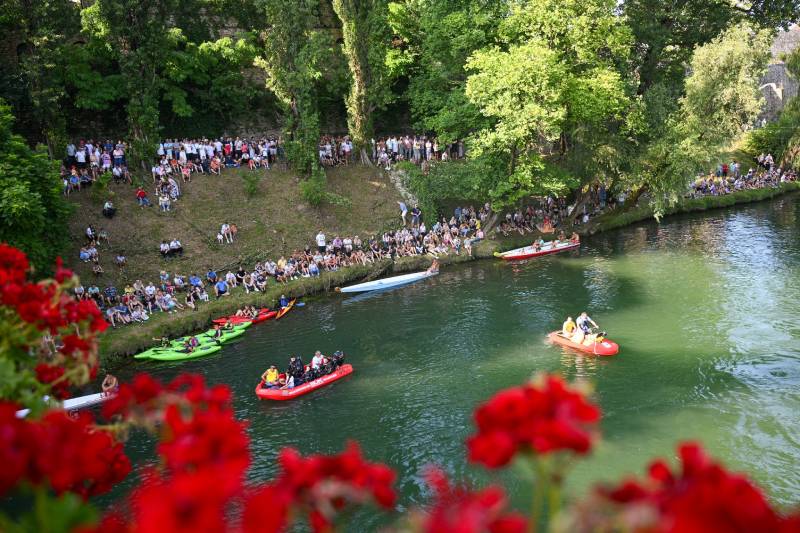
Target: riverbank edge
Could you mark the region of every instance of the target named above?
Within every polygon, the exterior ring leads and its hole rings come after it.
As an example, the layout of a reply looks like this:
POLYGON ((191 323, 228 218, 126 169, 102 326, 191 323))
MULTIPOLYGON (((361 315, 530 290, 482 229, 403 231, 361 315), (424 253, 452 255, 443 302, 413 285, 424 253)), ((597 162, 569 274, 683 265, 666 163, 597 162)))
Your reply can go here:
MULTIPOLYGON (((194 311, 185 311, 174 314, 159 313, 143 324, 109 330, 100 336, 101 364, 105 367, 116 367, 132 360, 129 356, 155 345, 155 339, 163 336, 174 338, 207 329, 214 318, 231 314, 244 305, 253 305, 259 307, 275 307, 281 295, 296 298, 331 292, 337 287, 357 281, 367 281, 391 273, 401 273, 422 270, 429 266, 431 260, 428 256, 402 257, 394 262, 387 259, 374 264, 351 267, 334 272, 326 272, 315 278, 303 278, 285 285, 270 285, 264 293, 238 293, 222 299, 209 301, 194 311)), ((739 191, 728 195, 684 200, 667 210, 663 216, 716 209, 771 199, 784 194, 800 190, 800 183, 791 182, 775 188, 739 191)), ((473 254, 450 255, 439 258, 442 267, 482 259, 492 258, 495 252, 505 251, 529 244, 532 236, 513 235, 501 240, 490 239, 479 243, 473 247, 473 254)), ((639 207, 623 212, 613 212, 599 217, 591 224, 578 230, 582 234, 593 235, 654 218, 655 212, 650 207, 639 207)))

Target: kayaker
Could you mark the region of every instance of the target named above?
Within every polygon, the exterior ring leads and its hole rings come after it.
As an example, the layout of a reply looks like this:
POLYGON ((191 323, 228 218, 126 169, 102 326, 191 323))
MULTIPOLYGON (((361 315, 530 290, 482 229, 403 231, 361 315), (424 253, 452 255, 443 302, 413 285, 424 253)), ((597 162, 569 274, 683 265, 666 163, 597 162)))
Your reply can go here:
POLYGON ((581 313, 576 321, 576 325, 586 334, 591 333, 591 325, 595 328, 600 328, 588 315, 585 311, 581 313))
POLYGON ((280 307, 283 308, 287 307, 289 304, 289 300, 282 294, 280 298, 279 303, 280 307))
POLYGON ((565 321, 562 326, 562 335, 567 338, 571 338, 577 326, 571 317, 567 317, 565 321))
POLYGON ((159 341, 162 348, 164 348, 168 347, 170 343, 169 339, 165 336, 161 336, 163 337, 153 338, 153 340, 159 341))
POLYGON ((214 332, 212 336, 212 339, 216 340, 220 339, 223 335, 222 327, 218 324, 214 324, 214 332))
POLYGON ((580 243, 580 236, 576 233, 578 232, 573 232, 570 238, 570 240, 571 242, 576 244, 580 243))
POLYGON ((279 373, 275 365, 271 365, 268 370, 267 370, 262 374, 261 378, 264 383, 264 388, 279 388, 278 378, 279 380, 279 373))
POLYGON ((191 353, 192 352, 199 346, 199 342, 197 338, 194 336, 190 336, 184 343, 184 347, 187 353, 191 353))
POLYGON ((439 272, 439 263, 437 259, 434 259, 429 267, 426 272, 429 274, 435 274, 439 272))
POLYGON ((119 387, 118 381, 116 377, 111 374, 106 374, 101 386, 102 392, 108 394, 118 391, 119 387))

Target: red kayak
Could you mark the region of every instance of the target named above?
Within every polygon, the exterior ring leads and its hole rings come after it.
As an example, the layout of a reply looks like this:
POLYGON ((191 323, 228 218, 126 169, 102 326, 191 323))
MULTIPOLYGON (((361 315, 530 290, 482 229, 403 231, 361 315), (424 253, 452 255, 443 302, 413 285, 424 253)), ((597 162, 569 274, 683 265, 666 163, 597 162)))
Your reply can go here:
POLYGON ((263 308, 259 310, 259 314, 254 318, 233 315, 228 317, 217 318, 212 321, 215 324, 225 325, 228 322, 235 325, 247 322, 251 322, 255 324, 274 318, 278 313, 277 311, 273 311, 267 308, 263 308))
POLYGON ((305 394, 329 384, 346 376, 353 372, 353 367, 349 364, 344 364, 334 371, 308 383, 304 383, 291 389, 268 389, 262 387, 264 382, 262 380, 255 390, 256 395, 261 399, 276 400, 280 401, 292 399, 305 394))
POLYGON ((531 246, 520 248, 503 253, 495 252, 494 256, 507 261, 518 260, 522 260, 551 254, 578 248, 580 246, 580 242, 567 241, 556 246, 547 243, 538 250, 531 246))
POLYGON ((277 313, 275 319, 278 320, 281 318, 293 308, 296 302, 296 299, 292 299, 286 306, 281 308, 277 313))
POLYGON ((596 342, 591 345, 578 344, 563 336, 560 331, 553 331, 548 336, 549 340, 554 343, 576 350, 591 354, 602 356, 611 356, 616 355, 619 351, 619 345, 608 339, 604 339, 600 342, 596 342))

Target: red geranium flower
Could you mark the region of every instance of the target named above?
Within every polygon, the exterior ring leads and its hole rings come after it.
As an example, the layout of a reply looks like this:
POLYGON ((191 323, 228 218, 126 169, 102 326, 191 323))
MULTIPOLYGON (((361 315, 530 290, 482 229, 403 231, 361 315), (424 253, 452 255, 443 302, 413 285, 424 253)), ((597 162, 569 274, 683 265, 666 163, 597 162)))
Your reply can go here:
POLYGON ((392 508, 396 500, 396 494, 393 487, 395 473, 385 465, 378 463, 369 463, 363 458, 359 446, 352 441, 341 454, 332 456, 314 455, 304 458, 296 450, 289 448, 282 450, 279 456, 281 471, 276 479, 262 498, 273 497, 282 505, 288 502, 293 506, 305 509, 313 529, 318 532, 329 530, 337 512, 349 504, 361 504, 372 501, 385 508, 392 508))
POLYGON ((600 409, 589 401, 582 392, 569 388, 561 378, 556 376, 544 376, 541 380, 518 387, 514 387, 500 392, 476 410, 474 416, 478 431, 468 439, 469 459, 473 462, 481 463, 490 468, 504 467, 519 452, 532 452, 543 454, 558 451, 570 451, 585 455, 591 448, 595 426, 600 417, 600 409))
POLYGON ((722 466, 709 458, 697 443, 682 444, 678 449, 682 464, 681 471, 673 471, 664 461, 656 461, 650 466, 648 478, 644 480, 627 480, 616 487, 605 487, 597 489, 596 507, 604 501, 622 513, 631 530, 679 533, 689 533, 711 531, 718 533, 733 533, 749 531, 799 531, 800 517, 785 518, 778 514, 771 506, 759 488, 743 475, 729 472, 722 466))
POLYGON ((523 533, 527 528, 527 521, 521 514, 506 512, 506 500, 504 492, 500 487, 494 486, 475 492, 462 488, 451 486, 443 471, 432 467, 427 474, 427 480, 435 492, 435 500, 431 509, 421 517, 422 531, 427 533, 523 533))
POLYGON ((177 405, 171 405, 166 410, 164 418, 166 427, 164 432, 165 437, 159 445, 158 452, 164 457, 166 464, 173 472, 182 471, 195 471, 203 468, 218 467, 225 470, 231 478, 239 476, 235 486, 240 485, 242 475, 249 464, 249 440, 245 432, 245 424, 235 420, 231 411, 209 410, 195 410, 186 418, 177 405))

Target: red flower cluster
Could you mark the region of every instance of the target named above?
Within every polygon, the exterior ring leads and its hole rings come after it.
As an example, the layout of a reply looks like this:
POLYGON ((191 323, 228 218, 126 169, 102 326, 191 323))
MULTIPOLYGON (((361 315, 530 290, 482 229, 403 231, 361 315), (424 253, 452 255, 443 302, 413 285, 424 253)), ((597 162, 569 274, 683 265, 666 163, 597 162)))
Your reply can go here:
POLYGON ((51 392, 53 396, 62 400, 70 397, 69 386, 69 381, 64 378, 65 370, 63 367, 50 365, 43 363, 39 363, 35 368, 36 378, 40 383, 49 384, 51 387, 51 392))
POLYGON ((216 409, 195 411, 187 418, 178 406, 172 405, 167 408, 164 421, 166 426, 165 435, 157 449, 172 472, 193 471, 216 467, 225 471, 228 476, 239 476, 238 486, 241 482, 241 477, 249 464, 249 441, 244 430, 245 424, 236 421, 230 411, 216 409))
POLYGON ((282 531, 287 525, 286 520, 292 507, 306 510, 313 529, 318 532, 330 530, 337 512, 350 503, 361 504, 372 501, 389 510, 395 505, 396 495, 393 486, 395 474, 388 466, 378 463, 369 463, 363 458, 358 444, 351 442, 341 454, 332 456, 314 455, 304 458, 295 449, 287 448, 280 453, 279 462, 282 469, 277 479, 250 498, 245 508, 244 521, 245 531, 253 532, 270 531, 282 531), (265 509, 269 509, 270 518, 265 518, 265 509))
POLYGON ((432 508, 421 518, 421 529, 426 533, 524 533, 527 529, 527 521, 521 514, 505 512, 506 500, 503 490, 499 487, 493 486, 477 492, 473 492, 459 487, 452 487, 441 470, 433 468, 428 471, 427 478, 435 493, 435 500, 432 508))
POLYGON ((68 292, 69 284, 73 279, 73 273, 64 268, 61 261, 57 261, 55 278, 34 283, 26 280, 30 266, 24 253, 5 244, 0 244, 0 314, 11 327, 3 329, 6 333, 0 341, 10 353, 24 354, 35 353, 39 355, 38 359, 29 357, 29 366, 18 364, 18 371, 35 373, 41 383, 53 383, 53 395, 62 399, 69 396, 69 384, 83 384, 97 367, 95 335, 106 329, 107 325, 95 303, 89 300, 78 301, 68 292), (46 343, 44 337, 45 332, 54 336, 61 346, 56 352, 50 338, 46 343))
POLYGON ((53 333, 73 324, 87 322, 92 333, 99 333, 106 329, 107 325, 96 305, 90 300, 76 300, 60 288, 62 283, 72 278, 73 273, 67 269, 63 268, 61 260, 57 260, 56 281, 50 280, 34 283, 26 281, 26 274, 30 267, 25 254, 15 248, 0 243, 0 304, 14 308, 21 319, 25 322, 33 325, 40 330, 48 330, 53 333))
POLYGON ((4 465, 0 472, 0 495, 24 480, 39 485, 47 483, 57 493, 74 492, 86 497, 106 492, 116 483, 122 480, 130 470, 130 464, 120 445, 108 433, 93 429, 91 416, 86 414, 74 419, 59 411, 48 412, 40 421, 21 420, 16 417, 17 406, 3 402, 0 406, 0 464, 4 465))
POLYGON ((501 391, 477 409, 474 416, 478 430, 477 434, 470 437, 467 442, 470 460, 492 468, 499 468, 509 463, 516 453, 532 451, 541 454, 564 450, 585 454, 590 450, 593 438, 592 430, 600 418, 600 409, 588 401, 583 393, 569 388, 560 377, 547 375, 537 382, 501 391))
POLYGON ((645 481, 627 480, 617 487, 597 489, 600 498, 629 510, 626 514, 631 530, 682 533, 712 531, 719 533, 752 531, 795 532, 800 531, 800 515, 788 518, 780 516, 770 505, 761 491, 743 475, 732 473, 710 459, 698 444, 688 443, 678 447, 683 469, 674 473, 664 461, 656 461, 649 467, 649 477, 645 481))

